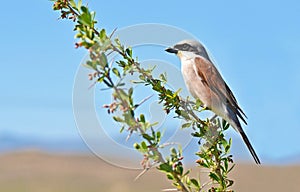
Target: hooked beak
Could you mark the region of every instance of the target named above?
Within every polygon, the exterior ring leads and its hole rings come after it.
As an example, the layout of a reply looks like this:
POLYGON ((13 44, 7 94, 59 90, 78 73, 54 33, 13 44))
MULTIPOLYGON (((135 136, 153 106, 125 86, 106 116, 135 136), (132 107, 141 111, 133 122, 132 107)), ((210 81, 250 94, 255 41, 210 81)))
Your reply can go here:
POLYGON ((170 47, 164 50, 167 52, 177 54, 178 52, 178 50, 170 47))

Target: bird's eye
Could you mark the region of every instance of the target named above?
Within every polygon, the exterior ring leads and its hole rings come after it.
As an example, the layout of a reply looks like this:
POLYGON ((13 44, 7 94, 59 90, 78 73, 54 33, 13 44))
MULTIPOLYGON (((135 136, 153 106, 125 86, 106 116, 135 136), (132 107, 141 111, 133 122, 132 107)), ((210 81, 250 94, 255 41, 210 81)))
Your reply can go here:
POLYGON ((191 48, 189 44, 183 43, 185 44, 178 44, 173 47, 175 48, 182 51, 189 51, 190 47, 191 48))
POLYGON ((189 45, 187 44, 183 44, 182 47, 183 50, 188 50, 189 49, 189 45))

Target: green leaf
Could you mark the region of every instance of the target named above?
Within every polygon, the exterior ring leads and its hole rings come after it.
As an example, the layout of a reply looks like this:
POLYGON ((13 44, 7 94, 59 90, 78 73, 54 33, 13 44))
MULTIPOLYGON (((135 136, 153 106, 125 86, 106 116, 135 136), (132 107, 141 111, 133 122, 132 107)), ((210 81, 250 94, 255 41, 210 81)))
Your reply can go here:
POLYGON ((82 0, 79 0, 77 4, 77 9, 79 10, 82 6, 82 0))
POLYGON ((178 109, 177 114, 183 117, 184 119, 189 120, 190 118, 188 113, 183 110, 179 110, 178 109))
POLYGON ((141 145, 142 149, 147 150, 148 148, 145 142, 143 141, 142 140, 141 145))
POLYGON ((119 93, 119 95, 115 95, 119 98, 120 98, 125 101, 128 101, 128 96, 126 92, 122 89, 120 89, 118 93, 119 93))
POLYGON ((93 27, 95 23, 97 23, 95 20, 96 13, 97 12, 94 11, 90 12, 92 27, 93 27))
POLYGON ((193 179, 190 179, 191 183, 196 187, 199 188, 200 187, 199 182, 195 179, 191 178, 193 179))
POLYGON ((93 27, 93 22, 91 13, 88 11, 87 7, 83 6, 82 5, 81 9, 83 13, 78 16, 78 20, 80 24, 82 24, 91 28, 93 27))
POLYGON ((75 37, 75 38, 79 38, 83 37, 83 34, 80 32, 76 34, 75 37))
POLYGON ((102 52, 100 56, 100 66, 103 68, 107 67, 108 65, 107 57, 106 57, 105 53, 102 52))
POLYGON ((126 49, 126 52, 129 57, 132 58, 132 47, 131 49, 130 47, 126 49))
POLYGON ((150 141, 155 139, 149 135, 145 133, 146 134, 142 134, 143 138, 149 141, 150 141))
POLYGON ((166 175, 169 180, 174 180, 174 176, 170 173, 167 173, 166 175))
POLYGON ((230 145, 227 145, 225 148, 225 153, 228 153, 230 149, 230 145))
POLYGON ((120 67, 125 67, 126 66, 126 62, 125 62, 121 60, 120 60, 116 62, 120 67))
POLYGON ((223 142, 226 142, 226 145, 223 144, 225 151, 225 153, 228 153, 230 149, 232 141, 231 137, 229 140, 229 142, 227 142, 224 138, 223 142))
POLYGON ((224 128, 224 130, 227 130, 229 128, 230 124, 228 122, 224 128))
POLYGON ((216 173, 210 172, 209 177, 213 179, 215 181, 219 182, 220 181, 219 177, 215 174, 216 173))
POLYGON ((177 156, 177 152, 175 148, 171 148, 170 151, 171 151, 171 155, 177 156))
POLYGON ((201 134, 197 132, 195 132, 190 134, 194 137, 201 137, 201 134))
POLYGON ((224 148, 226 148, 228 144, 226 140, 224 139, 221 140, 221 141, 224 148))
POLYGON ((183 167, 180 165, 179 164, 176 168, 177 173, 182 176, 183 172, 183 167))
POLYGON ((95 38, 94 37, 94 31, 91 29, 87 29, 86 33, 88 38, 91 39, 95 38))
POLYGON ((128 96, 131 97, 132 97, 133 92, 133 88, 131 87, 128 91, 128 96))
POLYGON ((97 67, 98 63, 96 60, 88 60, 84 66, 97 71, 97 67))
POLYGON ((180 143, 178 146, 178 151, 180 157, 182 154, 182 147, 180 143))
POLYGON ((223 130, 227 130, 229 127, 230 126, 229 123, 226 122, 226 120, 222 119, 222 126, 223 130))
POLYGON ((174 96, 177 96, 182 90, 180 87, 174 94, 174 96))
POLYGON ((119 39, 117 38, 114 39, 114 40, 117 45, 120 46, 121 46, 121 43, 119 39))
POLYGON ((185 128, 189 128, 190 127, 192 123, 186 123, 182 124, 181 128, 184 129, 185 128))
POLYGON ((144 75, 139 75, 139 79, 140 79, 144 81, 145 79, 144 75))
POLYGON ((128 113, 128 112, 124 114, 123 114, 126 124, 130 126, 134 125, 135 123, 131 114, 132 113, 128 113))
POLYGON ((224 166, 226 173, 228 169, 228 159, 225 159, 224 162, 224 166))
POLYGON ((166 73, 162 73, 164 74, 160 74, 159 78, 160 76, 160 78, 163 82, 167 82, 167 80, 166 75, 167 77, 166 73))
POLYGON ((69 0, 69 2, 72 8, 77 9, 76 4, 74 1, 75 0, 69 0))
POLYGON ((161 137, 161 132, 159 130, 156 134, 156 138, 157 142, 159 142, 161 137))
POLYGON ((121 118, 117 116, 113 116, 113 119, 117 122, 124 122, 124 119, 121 118))
POLYGON ((158 168, 160 170, 168 173, 172 172, 172 166, 167 163, 163 163, 159 165, 158 168))
POLYGON ((102 83, 103 82, 105 77, 104 76, 100 76, 102 77, 99 77, 97 81, 99 82, 97 83, 102 83))
POLYGON ((100 47, 103 52, 105 52, 110 49, 112 48, 111 45, 111 41, 108 37, 107 39, 105 39, 102 43, 101 47, 100 47))
POLYGON ((190 172, 190 170, 188 170, 188 172, 187 170, 185 174, 183 174, 183 176, 187 176, 190 172))
POLYGON ((120 78, 120 72, 115 68, 112 69, 112 70, 115 75, 120 78))
POLYGON ((145 123, 145 118, 144 114, 140 114, 140 121, 144 123, 145 123))
POLYGON ((134 145, 133 145, 135 149, 139 150, 141 148, 139 144, 138 143, 134 143, 134 145))
POLYGON ((80 8, 83 13, 87 13, 88 12, 88 8, 84 6, 81 6, 80 8))
POLYGON ((119 132, 122 133, 124 131, 125 127, 126 126, 122 126, 119 132))
POLYGON ((153 127, 159 124, 159 122, 155 122, 151 124, 150 123, 150 127, 153 127))
POLYGON ((205 168, 209 168, 210 166, 208 162, 204 159, 201 159, 201 161, 196 162, 201 166, 205 168))
POLYGON ((197 98, 196 103, 196 107, 199 108, 202 104, 202 103, 199 98, 198 100, 197 98))
POLYGON ((107 38, 106 32, 105 29, 102 29, 99 34, 100 39, 103 41, 107 38))

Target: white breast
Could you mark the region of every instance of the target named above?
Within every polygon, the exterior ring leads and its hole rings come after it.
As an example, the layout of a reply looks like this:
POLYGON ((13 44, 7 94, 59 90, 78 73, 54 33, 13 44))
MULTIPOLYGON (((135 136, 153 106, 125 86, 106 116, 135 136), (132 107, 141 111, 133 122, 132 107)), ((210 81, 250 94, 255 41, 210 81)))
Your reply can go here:
POLYGON ((203 84, 201 77, 197 74, 194 61, 194 56, 193 58, 189 58, 182 56, 181 58, 180 56, 181 62, 181 69, 184 80, 187 87, 189 91, 194 98, 199 99, 202 101, 205 106, 210 107, 212 103, 212 97, 211 92, 208 88, 207 85, 203 84))
POLYGON ((193 59, 188 59, 184 57, 182 57, 181 60, 181 71, 186 85, 189 91, 192 95, 195 98, 199 98, 201 101, 201 92, 198 92, 201 90, 197 90, 197 86, 199 89, 199 84, 201 88, 202 86, 201 77, 198 76, 194 68, 194 64, 193 59))

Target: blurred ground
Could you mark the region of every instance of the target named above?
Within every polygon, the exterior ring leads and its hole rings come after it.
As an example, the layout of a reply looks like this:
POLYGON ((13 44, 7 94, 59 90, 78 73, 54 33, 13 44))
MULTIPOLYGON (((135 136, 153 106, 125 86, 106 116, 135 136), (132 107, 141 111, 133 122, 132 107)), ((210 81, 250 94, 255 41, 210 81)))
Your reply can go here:
MULTIPOLYGON (((171 186, 170 182, 166 180, 164 175, 155 170, 151 170, 137 181, 133 181, 140 171, 124 169, 112 166, 104 162, 95 156, 73 155, 59 155, 49 154, 33 151, 20 152, 4 154, 0 155, 0 191, 7 192, 142 192, 150 192, 160 191, 171 186)), ((231 176, 235 180, 234 191, 248 192, 257 191, 268 191, 275 192, 284 191, 295 192, 299 191, 300 173, 300 166, 270 167, 266 166, 246 165, 238 164, 231 176)))

